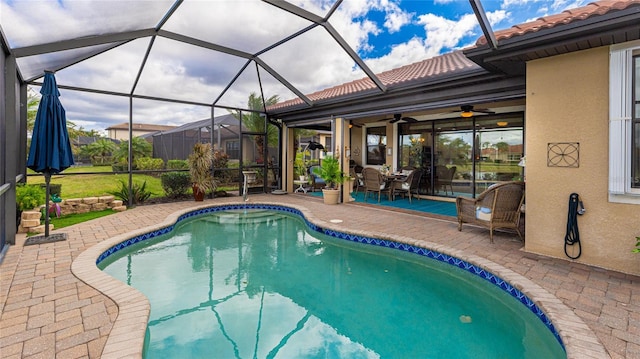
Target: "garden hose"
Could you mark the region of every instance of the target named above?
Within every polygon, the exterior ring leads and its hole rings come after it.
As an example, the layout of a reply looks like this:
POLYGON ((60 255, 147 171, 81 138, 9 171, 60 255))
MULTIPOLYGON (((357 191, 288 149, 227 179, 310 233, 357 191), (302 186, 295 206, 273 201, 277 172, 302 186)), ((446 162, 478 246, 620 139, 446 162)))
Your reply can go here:
POLYGON ((577 193, 572 193, 569 198, 567 227, 566 231, 564 247, 565 254, 572 259, 576 259, 580 257, 581 253, 581 246, 577 220, 577 216, 585 213, 584 205, 577 193), (577 255, 573 256, 568 253, 568 246, 572 246, 577 244, 577 255))

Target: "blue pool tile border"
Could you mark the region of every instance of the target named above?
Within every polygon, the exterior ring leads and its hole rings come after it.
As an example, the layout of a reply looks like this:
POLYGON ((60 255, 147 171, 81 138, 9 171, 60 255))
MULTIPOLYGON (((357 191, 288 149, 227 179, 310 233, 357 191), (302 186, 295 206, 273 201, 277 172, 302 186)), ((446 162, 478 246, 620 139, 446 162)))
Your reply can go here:
POLYGON ((108 257, 130 246, 171 232, 180 221, 220 211, 254 209, 271 210, 297 215, 302 218, 307 226, 312 230, 332 237, 357 243, 365 244, 400 250, 429 258, 455 266, 487 281, 501 289, 519 301, 538 317, 560 344, 562 348, 566 351, 564 344, 557 330, 546 314, 526 295, 503 279, 488 271, 458 258, 432 250, 392 241, 346 233, 321 227, 309 221, 300 210, 280 205, 258 204, 231 204, 222 206, 208 207, 192 211, 181 215, 174 224, 140 235, 135 236, 111 247, 99 255, 96 261, 96 266, 108 257))

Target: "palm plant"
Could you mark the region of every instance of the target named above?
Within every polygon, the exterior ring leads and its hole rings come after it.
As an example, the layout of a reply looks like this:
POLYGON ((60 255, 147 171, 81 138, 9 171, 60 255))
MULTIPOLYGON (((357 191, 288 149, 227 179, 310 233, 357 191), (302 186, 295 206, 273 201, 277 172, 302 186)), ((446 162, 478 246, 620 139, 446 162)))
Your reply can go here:
POLYGON ((103 138, 96 141, 86 146, 82 147, 81 153, 86 155, 90 157, 94 162, 101 164, 105 164, 106 160, 110 158, 110 156, 117 148, 115 144, 111 141, 103 138))
MULTIPOLYGON (((229 111, 238 119, 239 119, 249 132, 262 133, 266 133, 266 144, 273 147, 277 145, 279 133, 277 127, 267 123, 261 112, 265 112, 265 107, 275 104, 279 101, 279 96, 277 95, 272 96, 266 100, 264 105, 261 97, 253 92, 249 95, 248 103, 248 107, 252 112, 247 111, 241 114, 241 111, 229 111)), ((265 143, 262 135, 255 135, 254 140, 257 152, 257 161, 262 163, 265 150, 265 143)))
POLYGON ((212 164, 214 157, 211 144, 207 143, 195 143, 192 153, 188 156, 188 161, 191 179, 193 186, 194 196, 199 200, 199 195, 203 196, 206 192, 215 190, 216 185, 211 172, 212 164))
POLYGON ((342 183, 349 178, 341 169, 338 159, 332 156, 326 156, 322 161, 320 167, 314 167, 314 174, 318 176, 323 179, 326 185, 325 189, 336 189, 337 185, 342 183))
MULTIPOLYGON (((132 163, 135 163, 135 158, 146 157, 151 157, 152 153, 152 145, 144 139, 137 137, 132 137, 132 147, 131 151, 132 157, 132 163)), ((122 141, 119 146, 114 156, 121 162, 127 163, 128 159, 129 145, 129 141, 122 141)))

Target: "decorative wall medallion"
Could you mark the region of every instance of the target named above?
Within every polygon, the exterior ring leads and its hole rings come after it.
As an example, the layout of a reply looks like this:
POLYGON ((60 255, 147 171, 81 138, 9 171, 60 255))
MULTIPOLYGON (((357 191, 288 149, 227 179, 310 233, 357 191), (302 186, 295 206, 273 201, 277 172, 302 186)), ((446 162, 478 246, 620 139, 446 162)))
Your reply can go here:
POLYGON ((548 143, 547 156, 547 167, 571 167, 575 168, 579 167, 579 150, 580 146, 578 142, 572 142, 568 143, 548 143))

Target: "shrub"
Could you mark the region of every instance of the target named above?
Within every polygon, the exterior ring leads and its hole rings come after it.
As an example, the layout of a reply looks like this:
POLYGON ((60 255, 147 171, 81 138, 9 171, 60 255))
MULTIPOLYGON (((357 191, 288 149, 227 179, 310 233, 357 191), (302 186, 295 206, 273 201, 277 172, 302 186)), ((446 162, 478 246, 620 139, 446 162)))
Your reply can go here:
POLYGON ((98 158, 91 158, 90 161, 91 165, 96 167, 103 166, 109 166, 112 164, 113 160, 114 159, 110 156, 104 156, 106 157, 98 158))
MULTIPOLYGON (((61 188, 62 184, 58 184, 50 183, 50 195, 56 195, 59 197, 61 197, 61 188)), ((40 183, 41 188, 45 191, 45 197, 46 195, 46 184, 42 183, 41 185, 40 183)), ((43 203, 44 205, 44 200, 43 203)))
MULTIPOLYGON (((125 160, 124 162, 120 161, 121 162, 114 163, 112 166, 112 171, 115 172, 124 172, 128 171, 128 164, 125 160)), ((134 168, 131 169, 135 169, 135 166, 134 168)))
POLYGON ((226 153, 218 151, 214 151, 213 155, 213 159, 214 177, 220 179, 220 182, 226 183, 230 180, 231 176, 231 172, 224 170, 218 170, 220 169, 224 169, 228 168, 229 157, 226 153))
POLYGON ((174 170, 188 169, 188 161, 186 160, 168 160, 166 166, 167 169, 176 169, 174 170))
POLYGON ((18 185, 16 189, 16 203, 18 211, 22 211, 29 210, 33 209, 45 203, 45 189, 40 187, 39 185, 18 185))
POLYGON ((120 180, 121 185, 119 190, 110 192, 109 193, 120 199, 129 206, 137 204, 141 204, 151 196, 151 192, 146 190, 146 180, 140 185, 135 182, 132 185, 132 201, 130 200, 129 195, 129 191, 128 184, 124 180, 120 180))
POLYGON ((161 180, 162 186, 165 192, 168 197, 176 198, 186 194, 191 186, 191 179, 189 173, 185 172, 168 172, 161 175, 161 180))
POLYGON ((137 169, 140 170, 160 170, 164 168, 164 161, 160 158, 140 157, 142 158, 136 158, 134 163, 135 163, 137 169))

